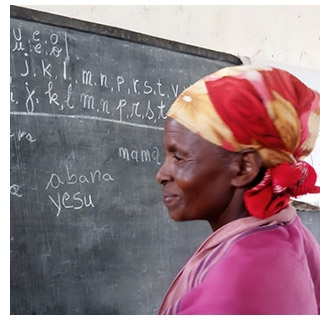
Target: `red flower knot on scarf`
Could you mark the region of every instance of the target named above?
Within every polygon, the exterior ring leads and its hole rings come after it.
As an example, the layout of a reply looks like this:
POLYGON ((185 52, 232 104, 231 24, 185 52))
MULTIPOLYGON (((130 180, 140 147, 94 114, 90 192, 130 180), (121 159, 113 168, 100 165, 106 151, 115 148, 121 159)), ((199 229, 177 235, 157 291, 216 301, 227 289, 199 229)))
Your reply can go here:
POLYGON ((288 72, 274 68, 262 68, 251 66, 238 66, 223 69, 200 80, 180 94, 169 110, 167 115, 212 143, 230 151, 237 152, 247 148, 253 148, 257 150, 262 159, 263 166, 267 169, 263 179, 259 184, 244 193, 244 201, 247 209, 251 215, 264 219, 278 212, 289 204, 290 197, 295 197, 309 193, 320 193, 320 187, 316 186, 317 175, 313 167, 303 160, 313 149, 319 132, 320 116, 320 94, 309 88, 288 72))

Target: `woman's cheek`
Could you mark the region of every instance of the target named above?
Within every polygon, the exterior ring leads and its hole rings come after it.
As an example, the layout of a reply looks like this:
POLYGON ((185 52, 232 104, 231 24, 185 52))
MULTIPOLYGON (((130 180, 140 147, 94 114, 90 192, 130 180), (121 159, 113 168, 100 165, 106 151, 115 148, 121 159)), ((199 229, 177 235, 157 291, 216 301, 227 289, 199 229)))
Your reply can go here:
POLYGON ((194 182, 195 178, 193 173, 189 170, 182 170, 180 169, 176 174, 176 182, 180 189, 181 188, 182 190, 186 190, 190 188, 194 187, 195 183, 194 182))

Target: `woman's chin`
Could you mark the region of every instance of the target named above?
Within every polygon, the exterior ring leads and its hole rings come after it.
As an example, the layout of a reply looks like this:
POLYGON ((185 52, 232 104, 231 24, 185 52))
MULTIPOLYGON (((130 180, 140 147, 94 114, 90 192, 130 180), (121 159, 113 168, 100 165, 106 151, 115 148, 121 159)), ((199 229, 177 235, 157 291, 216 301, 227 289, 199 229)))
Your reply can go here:
POLYGON ((175 213, 169 211, 169 215, 171 219, 177 222, 187 221, 189 220, 186 215, 175 212, 175 213))

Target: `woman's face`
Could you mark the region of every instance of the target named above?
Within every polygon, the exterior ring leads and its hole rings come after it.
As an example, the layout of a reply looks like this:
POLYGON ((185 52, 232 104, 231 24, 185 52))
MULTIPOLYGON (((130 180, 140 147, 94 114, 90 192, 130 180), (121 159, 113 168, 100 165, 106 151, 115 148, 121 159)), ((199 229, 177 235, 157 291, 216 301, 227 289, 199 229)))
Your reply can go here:
POLYGON ((157 174, 157 181, 163 185, 163 201, 167 208, 171 218, 177 221, 204 219, 210 222, 216 222, 229 204, 233 190, 230 184, 231 174, 228 160, 223 154, 223 149, 209 142, 198 135, 192 132, 173 119, 168 118, 165 128, 164 137, 164 147, 166 155, 166 159, 157 174))

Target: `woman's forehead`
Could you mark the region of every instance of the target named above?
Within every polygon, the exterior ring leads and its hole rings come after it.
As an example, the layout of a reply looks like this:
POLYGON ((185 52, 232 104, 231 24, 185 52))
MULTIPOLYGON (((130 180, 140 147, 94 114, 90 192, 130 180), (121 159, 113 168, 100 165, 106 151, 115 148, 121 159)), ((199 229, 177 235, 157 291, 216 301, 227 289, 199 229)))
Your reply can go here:
POLYGON ((173 119, 169 118, 168 118, 166 122, 164 133, 164 138, 165 142, 167 141, 172 142, 176 142, 182 144, 190 144, 194 142, 196 137, 196 134, 195 134, 178 122, 173 119))
POLYGON ((207 153, 213 150, 217 146, 209 142, 200 136, 194 133, 190 130, 178 122, 173 119, 168 118, 166 122, 164 136, 164 141, 165 145, 175 146, 184 150, 189 151, 196 152, 203 151, 207 153))
POLYGON ((177 134, 177 135, 186 133, 191 132, 191 131, 175 120, 171 118, 167 118, 167 120, 165 126, 165 132, 164 134, 165 136, 173 134, 177 134))

